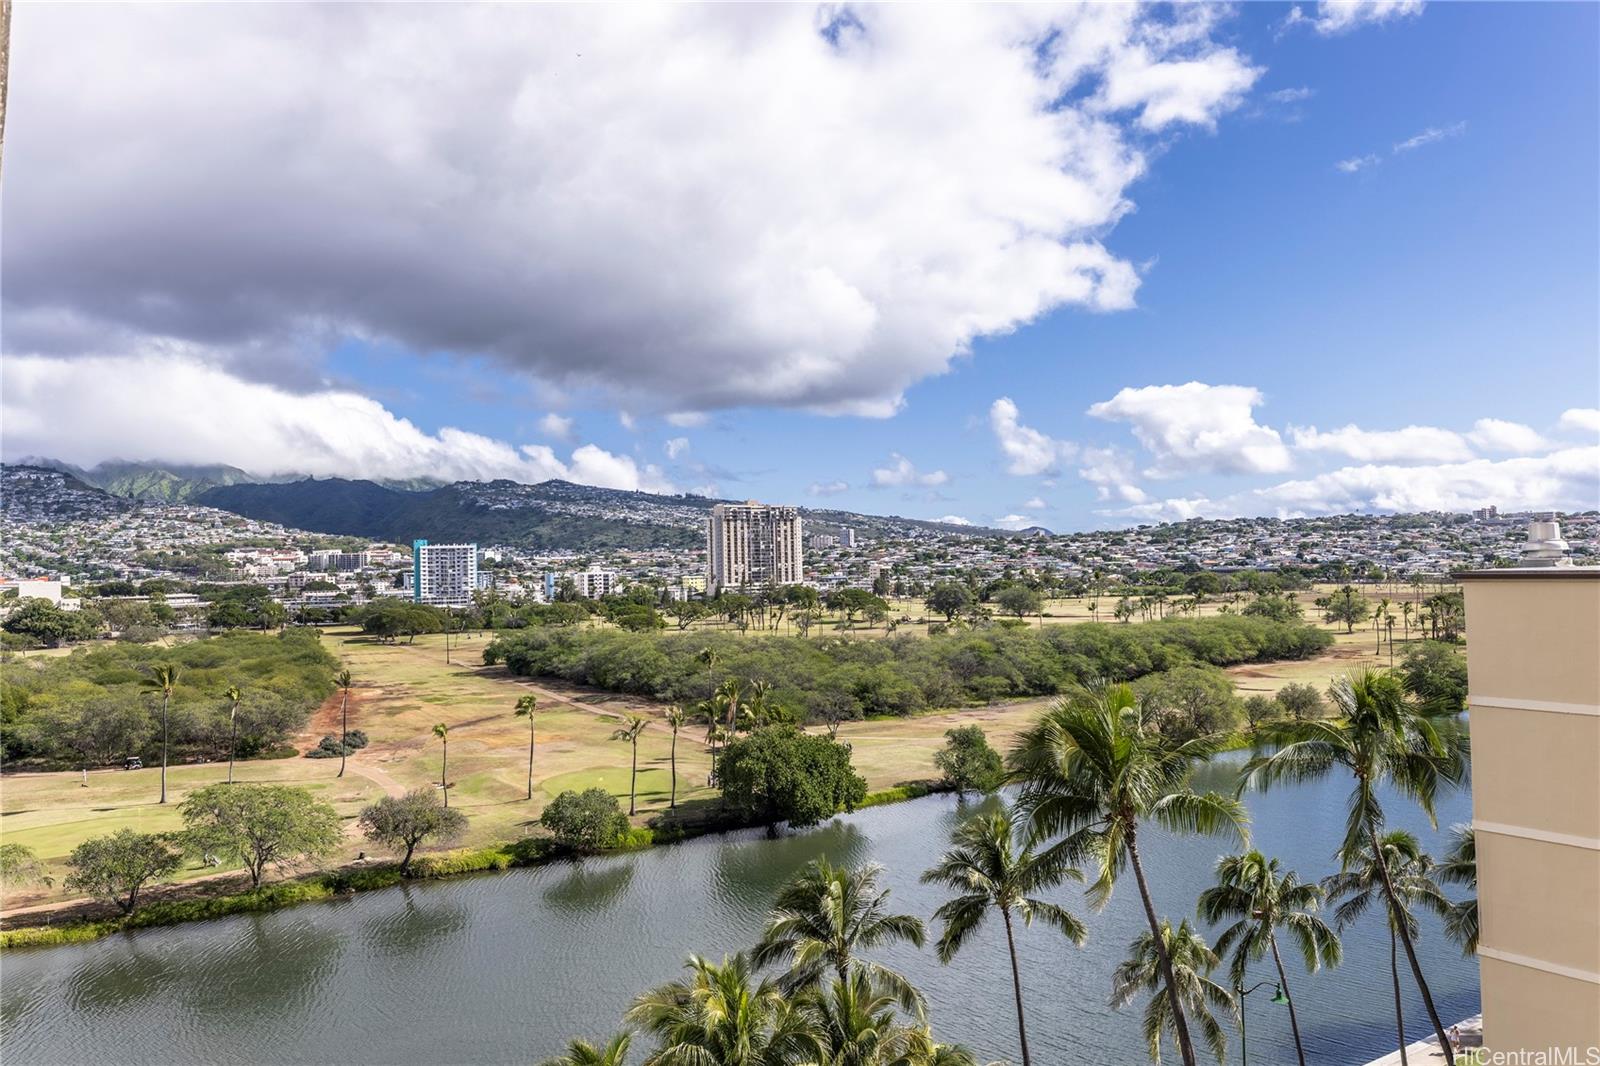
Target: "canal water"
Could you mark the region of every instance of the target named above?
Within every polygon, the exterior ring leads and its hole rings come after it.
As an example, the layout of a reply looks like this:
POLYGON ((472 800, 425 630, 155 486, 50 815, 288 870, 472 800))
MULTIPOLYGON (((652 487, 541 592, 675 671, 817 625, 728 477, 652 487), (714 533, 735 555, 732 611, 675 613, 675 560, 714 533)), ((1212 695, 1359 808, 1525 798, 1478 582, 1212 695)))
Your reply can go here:
MULTIPOLYGON (((273 913, 122 934, 87 945, 9 952, 0 959, 0 1054, 8 1066, 39 1063, 531 1063, 560 1050, 569 1036, 605 1037, 637 992, 676 976, 689 952, 718 957, 753 943, 778 888, 810 859, 882 863, 898 908, 929 918, 944 890, 917 883, 960 820, 981 805, 938 796, 862 812, 773 842, 756 833, 704 839, 630 855, 393 889, 273 913)), ((1138 1007, 1117 1013, 1107 1006, 1112 971, 1144 924, 1131 874, 1105 909, 1094 913, 1076 885, 1057 892, 1090 926, 1089 942, 1080 950, 1046 929, 1022 930, 1019 943, 1035 1062, 1126 1064, 1145 1062, 1138 1007)), ((1344 965, 1315 975, 1290 970, 1311 1063, 1362 1063, 1395 1047, 1387 933, 1375 915, 1346 932, 1344 965)), ((940 1038, 968 1043, 983 1062, 1018 1059, 1009 972, 999 928, 992 923, 946 968, 926 949, 895 948, 878 957, 908 974, 926 993, 940 1038)), ((1254 843, 1309 879, 1329 873, 1344 819, 1347 781, 1334 778, 1250 797, 1254 843)), ((1224 845, 1216 840, 1164 837, 1151 830, 1144 846, 1158 909, 1176 918, 1190 913, 1224 845)), ((1477 968, 1425 918, 1419 952, 1446 1024, 1478 1012, 1477 968)), ((1270 987, 1248 999, 1249 1053, 1254 1063, 1293 1062, 1287 1013, 1268 1001, 1270 987)), ((1439 832, 1411 805, 1391 795, 1386 804, 1393 825, 1414 830, 1437 855, 1449 824, 1470 819, 1470 798, 1463 790, 1441 798, 1439 832)), ((1404 976, 1409 1039, 1428 1030, 1420 999, 1404 976)), ((1234 756, 1206 768, 1197 786, 1231 788, 1234 756)), ((1228 1059, 1238 1062, 1237 1033, 1232 1035, 1228 1059)), ((1273 979, 1264 966, 1250 980, 1273 979)))

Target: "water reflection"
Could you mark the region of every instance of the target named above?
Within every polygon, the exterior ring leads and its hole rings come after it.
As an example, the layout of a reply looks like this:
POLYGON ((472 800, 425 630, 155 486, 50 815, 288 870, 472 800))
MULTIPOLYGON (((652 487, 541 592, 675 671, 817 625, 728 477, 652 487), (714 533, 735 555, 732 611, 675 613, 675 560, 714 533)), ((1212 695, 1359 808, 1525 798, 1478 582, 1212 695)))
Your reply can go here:
POLYGON ((411 884, 403 884, 397 890, 403 905, 391 912, 364 917, 361 922, 362 936, 365 943, 385 954, 405 957, 430 948, 440 941, 454 936, 470 925, 471 917, 466 907, 451 897, 433 893, 424 901, 422 893, 411 884))
POLYGON ((543 901, 559 911, 588 913, 596 908, 608 908, 628 891, 633 882, 637 867, 632 856, 609 859, 589 859, 554 867, 551 872, 556 874, 556 879, 545 886, 541 894, 543 901))

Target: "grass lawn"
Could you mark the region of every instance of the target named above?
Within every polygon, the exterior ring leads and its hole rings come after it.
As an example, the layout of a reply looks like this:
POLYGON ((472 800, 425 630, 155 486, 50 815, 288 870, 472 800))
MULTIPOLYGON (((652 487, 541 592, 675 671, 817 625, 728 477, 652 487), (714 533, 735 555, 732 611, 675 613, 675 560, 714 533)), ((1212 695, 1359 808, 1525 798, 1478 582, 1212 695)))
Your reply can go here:
MULTIPOLYGON (((451 804, 470 819, 463 845, 478 846, 527 836, 544 806, 564 789, 604 788, 628 803, 630 749, 611 735, 629 714, 643 714, 652 722, 639 741, 638 821, 643 821, 669 806, 671 734, 660 704, 546 681, 528 681, 480 664, 489 634, 453 635, 448 664, 442 635, 418 637, 414 643, 379 644, 348 627, 324 631, 326 646, 348 666, 354 678, 349 726, 367 731, 370 746, 353 756, 342 780, 337 759, 285 759, 238 763, 236 779, 307 786, 333 805, 347 821, 347 836, 338 858, 349 859, 370 846, 354 829, 359 809, 386 793, 438 785, 444 751, 431 729, 438 722, 449 726, 448 766, 451 804), (529 721, 512 714, 519 696, 537 696, 534 799, 527 800, 529 721)), ((5 904, 13 907, 68 896, 59 884, 65 858, 77 843, 125 827, 157 832, 181 827, 176 806, 189 791, 225 778, 225 763, 169 767, 169 804, 157 805, 159 769, 94 771, 83 788, 79 773, 14 774, 0 778, 0 833, 5 841, 29 845, 52 869, 59 882, 51 891, 11 894, 5 904)), ((1002 751, 1049 701, 1035 699, 903 719, 846 723, 837 735, 853 745, 855 764, 873 791, 935 775, 932 756, 943 744, 945 730, 959 724, 979 723, 1002 751)), ((1329 654, 1316 660, 1236 667, 1230 670, 1242 694, 1274 691, 1293 680, 1324 686, 1339 672, 1377 663, 1371 631, 1353 635, 1340 634, 1329 654)), ((715 797, 705 784, 710 767, 703 724, 686 724, 677 741, 678 802, 715 797)), ((337 694, 316 712, 297 746, 308 751, 322 735, 338 732, 340 701, 337 694)), ((193 863, 179 876, 193 879, 216 871, 193 863)))

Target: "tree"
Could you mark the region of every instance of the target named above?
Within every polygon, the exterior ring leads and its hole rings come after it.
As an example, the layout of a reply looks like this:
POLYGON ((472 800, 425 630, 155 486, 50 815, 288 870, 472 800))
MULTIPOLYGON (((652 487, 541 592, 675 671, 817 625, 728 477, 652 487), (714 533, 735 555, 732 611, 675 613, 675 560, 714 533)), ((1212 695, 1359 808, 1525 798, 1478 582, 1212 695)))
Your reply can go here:
POLYGON ((972 725, 946 730, 946 746, 934 755, 935 765, 943 772, 945 781, 960 794, 970 791, 990 792, 999 787, 1004 779, 1004 765, 1000 754, 991 747, 981 727, 972 725))
POLYGON ((706 666, 708 683, 707 692, 707 698, 714 696, 716 692, 715 673, 716 667, 721 657, 714 647, 708 645, 700 650, 697 654, 698 660, 706 666))
POLYGON ((600 788, 592 788, 581 792, 565 790, 545 808, 540 818, 541 825, 550 832, 559 845, 578 854, 591 853, 613 845, 627 832, 628 822, 617 801, 610 793, 600 788))
POLYGON ((140 833, 125 828, 106 836, 91 839, 77 846, 66 861, 71 871, 65 883, 69 890, 88 894, 115 903, 127 916, 135 913, 143 887, 152 881, 166 878, 178 870, 183 854, 166 836, 140 833))
POLYGON ((3 625, 4 631, 28 637, 45 646, 56 647, 65 642, 91 639, 99 629, 101 615, 92 610, 69 611, 43 598, 22 598, 6 617, 3 625))
POLYGON ((441 740, 442 746, 441 776, 440 787, 444 806, 448 808, 448 788, 447 775, 449 726, 443 722, 435 724, 432 728, 432 734, 441 740))
POLYGON ((1242 615, 1260 617, 1287 624, 1300 622, 1303 615, 1302 609, 1292 596, 1277 592, 1268 592, 1260 595, 1244 606, 1240 612, 1242 615))
POLYGON ((1225 1033, 1214 1012, 1221 1011, 1231 1014, 1236 1009, 1232 993, 1208 977, 1220 959, 1185 919, 1175 931, 1164 918, 1154 933, 1143 933, 1130 944, 1128 958, 1117 967, 1113 976, 1112 1006, 1119 1009, 1128 1005, 1142 989, 1152 993, 1144 1013, 1143 1028, 1151 1061, 1160 1063, 1161 1037, 1170 1031, 1182 1049, 1185 1011, 1197 1019, 1204 1039, 1218 1062, 1224 1061, 1225 1033))
POLYGON ((1003 613, 1014 615, 1020 622, 1026 615, 1041 614, 1043 607, 1042 599, 1037 591, 1020 585, 1011 585, 1000 590, 995 597, 996 604, 1003 613))
POLYGON ((179 669, 175 664, 166 663, 154 666, 149 677, 145 678, 142 683, 144 688, 160 691, 162 700, 162 713, 161 717, 162 747, 159 803, 164 804, 168 801, 166 783, 169 743, 169 707, 171 698, 179 677, 179 669))
POLYGON ((1237 719, 1238 711, 1232 678, 1219 668, 1207 665, 1182 664, 1169 669, 1148 674, 1134 683, 1134 691, 1145 711, 1146 721, 1155 725, 1163 732, 1179 740, 1231 731, 1237 719))
POLYGON ((46 867, 28 846, 15 843, 0 843, 0 886, 8 886, 34 884, 51 885, 54 881, 48 874, 46 867))
POLYGON ((615 1034, 604 1046, 597 1046, 585 1040, 575 1039, 569 1041, 567 1051, 563 1054, 543 1061, 539 1066, 625 1066, 632 1039, 631 1033, 624 1031, 615 1034))
POLYGON ((1455 714, 1467 711, 1468 674, 1466 658, 1450 645, 1435 641, 1426 641, 1407 650, 1399 668, 1402 683, 1409 694, 1438 714, 1455 714))
POLYGON ((1249 695, 1242 703, 1242 707, 1246 721, 1251 732, 1254 733, 1260 725, 1275 716, 1280 709, 1280 705, 1273 699, 1260 693, 1249 695))
POLYGON ((727 805, 752 823, 765 825, 774 836, 780 823, 787 822, 792 829, 810 827, 842 810, 851 811, 866 797, 866 783, 852 768, 850 747, 828 738, 805 734, 789 724, 763 729, 727 744, 719 760, 718 775, 727 805))
POLYGON ((1452 826, 1452 847, 1441 864, 1436 868, 1440 881, 1467 886, 1472 889, 1473 895, 1451 905, 1449 912, 1445 916, 1445 932, 1462 947, 1464 953, 1470 956, 1477 952, 1479 932, 1475 846, 1475 832, 1470 825, 1452 826))
POLYGON ((309 790, 291 786, 251 784, 232 786, 217 784, 194 791, 179 805, 191 847, 199 852, 237 856, 249 874, 253 888, 260 887, 267 865, 288 864, 313 859, 333 851, 341 837, 338 815, 331 805, 317 800, 309 790))
POLYGON ((669 809, 676 810, 676 747, 679 733, 686 719, 684 714, 680 707, 673 705, 668 708, 665 714, 665 719, 671 730, 672 737, 670 752, 670 776, 671 774, 669 809))
POLYGON ((1316 605, 1323 609, 1325 621, 1332 623, 1339 622, 1346 624, 1348 633, 1353 633, 1354 626, 1364 621, 1371 614, 1371 610, 1364 596, 1352 586, 1344 585, 1329 595, 1318 599, 1316 605))
POLYGON ((645 1060, 645 1066, 775 1066, 809 1061, 818 1051, 808 1014, 788 998, 772 980, 754 981, 750 960, 740 953, 717 963, 692 955, 686 963, 689 977, 662 985, 638 998, 626 1014, 626 1021, 657 1037, 661 1049, 645 1060))
POLYGON ((341 692, 341 711, 340 768, 336 777, 342 778, 345 772, 348 749, 349 730, 348 725, 348 702, 352 679, 349 669, 343 669, 335 676, 335 683, 341 692))
POLYGON ((908 1011, 923 1012, 923 999, 908 979, 897 971, 861 957, 862 951, 905 941, 920 948, 925 938, 923 923, 913 915, 892 913, 889 908, 890 891, 878 886, 883 867, 873 863, 853 868, 832 865, 825 859, 812 862, 779 893, 763 933, 750 958, 757 967, 780 965, 787 968, 779 986, 789 995, 821 987, 830 975, 843 983, 858 973, 891 995, 908 1011))
POLYGON ((1333 913, 1340 930, 1348 927, 1376 902, 1384 907, 1391 943, 1391 979, 1401 1063, 1405 1065, 1407 1041, 1402 1006, 1397 945, 1401 937, 1413 938, 1418 930, 1412 907, 1420 905, 1438 915, 1447 916, 1451 905, 1431 876, 1432 862, 1413 835, 1401 830, 1392 830, 1359 851, 1343 871, 1324 879, 1323 887, 1330 904, 1337 903, 1333 913))
POLYGON ((1315 913, 1322 899, 1322 891, 1316 884, 1301 882, 1294 871, 1281 871, 1279 861, 1253 850, 1247 853, 1222 857, 1216 865, 1216 884, 1199 895, 1198 915, 1213 926, 1232 919, 1232 923, 1219 936, 1214 949, 1219 956, 1231 951, 1230 974, 1235 989, 1243 987, 1247 963, 1270 954, 1278 975, 1278 984, 1286 999, 1300 1066, 1305 1066, 1305 1055, 1295 1004, 1278 945, 1277 932, 1283 929, 1298 949, 1308 973, 1315 973, 1322 965, 1337 966, 1343 954, 1340 942, 1333 930, 1315 913))
POLYGON ((1022 990, 1013 925, 1013 911, 1030 927, 1036 918, 1052 926, 1080 947, 1088 934, 1082 922, 1063 907, 1036 897, 1035 893, 1058 886, 1063 879, 1082 880, 1079 871, 1058 863, 1043 861, 1032 846, 1014 839, 1012 812, 1003 807, 998 812, 975 817, 962 824, 952 836, 952 846, 936 865, 922 875, 921 882, 940 884, 960 893, 937 908, 933 917, 945 924, 935 949, 941 962, 948 965, 993 908, 1001 913, 1010 961, 1023 1066, 1030 1066, 1022 990))
POLYGON ((947 581, 934 583, 924 603, 927 609, 944 615, 947 623, 953 622, 955 616, 972 606, 974 599, 970 590, 966 585, 956 582, 947 581))
POLYGON ((1220 750, 1220 738, 1205 736, 1181 741, 1147 726, 1143 711, 1127 685, 1102 685, 1063 698, 1021 736, 1012 754, 1012 768, 1024 783, 1019 802, 1037 838, 1061 837, 1044 853, 1048 861, 1077 866, 1092 858, 1099 863, 1100 873, 1089 894, 1098 907, 1109 899, 1121 869, 1132 867, 1150 931, 1149 949, 1153 952, 1169 1000, 1163 1016, 1170 1019, 1185 1066, 1195 1066, 1196 1059, 1163 926, 1156 914, 1139 845, 1139 828, 1151 819, 1171 832, 1245 837, 1246 813, 1237 799, 1212 792, 1200 794, 1188 787, 1192 768, 1220 750))
MULTIPOLYGON (((1349 870, 1367 849, 1377 852, 1385 819, 1378 790, 1386 782, 1416 802, 1433 822, 1433 801, 1440 788, 1460 785, 1466 777, 1469 746, 1466 734, 1455 726, 1453 715, 1410 700, 1394 673, 1366 671, 1336 680, 1331 692, 1337 712, 1334 718, 1320 721, 1276 723, 1262 735, 1279 746, 1270 754, 1257 754, 1246 764, 1239 788, 1318 779, 1337 769, 1348 772, 1354 781, 1346 832, 1338 851, 1343 870, 1349 870)), ((1402 923, 1397 931, 1441 1048, 1450 1046, 1416 955, 1409 929, 1402 923)), ((1391 908, 1401 906, 1384 863, 1375 864, 1391 908)))
POLYGON ((227 783, 232 784, 234 777, 234 766, 237 743, 237 723, 239 707, 243 697, 243 691, 236 685, 230 685, 224 692, 224 697, 229 701, 229 761, 227 779, 227 783))
POLYGON ((358 820, 367 839, 402 853, 400 871, 403 876, 408 874, 415 849, 430 838, 440 842, 455 839, 465 832, 468 824, 465 816, 444 806, 430 787, 412 790, 399 797, 385 796, 363 809, 358 820))
POLYGON ((629 817, 636 814, 637 747, 639 737, 647 727, 648 721, 643 716, 631 715, 626 719, 626 725, 615 730, 610 739, 629 742, 631 746, 632 758, 630 781, 630 796, 629 817))
POLYGON ((527 717, 529 725, 529 745, 526 799, 531 801, 533 797, 533 775, 535 751, 535 712, 537 705, 537 698, 532 694, 524 694, 517 699, 514 713, 516 717, 527 717))
POLYGON ((1310 720, 1321 718, 1326 712, 1326 705, 1321 693, 1313 685, 1301 683, 1288 683, 1274 697, 1286 714, 1298 720, 1310 720))
POLYGON ((807 997, 803 1007, 808 1017, 812 1038, 819 1046, 818 1062, 859 1066, 974 1066, 975 1058, 964 1048, 936 1044, 927 1026, 901 1022, 895 1014, 895 997, 874 985, 864 974, 857 972, 846 981, 832 980, 821 990, 807 997))

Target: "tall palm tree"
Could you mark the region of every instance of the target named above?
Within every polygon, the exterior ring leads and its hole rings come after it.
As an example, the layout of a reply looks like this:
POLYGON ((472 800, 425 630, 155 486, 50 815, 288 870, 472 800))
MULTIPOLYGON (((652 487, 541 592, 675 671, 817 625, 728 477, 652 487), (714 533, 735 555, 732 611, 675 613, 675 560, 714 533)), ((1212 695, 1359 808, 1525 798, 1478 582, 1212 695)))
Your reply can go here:
POLYGON ((162 748, 159 803, 163 804, 167 803, 167 778, 169 735, 168 725, 170 700, 180 675, 180 670, 174 663, 154 665, 149 676, 141 682, 143 687, 161 692, 162 702, 162 748))
MULTIPOLYGON (((1432 876, 1433 865, 1414 835, 1401 830, 1391 830, 1376 841, 1375 845, 1362 850, 1346 869, 1325 879, 1323 884, 1329 903, 1338 903, 1333 912, 1338 926, 1345 929, 1377 901, 1385 909, 1391 944, 1391 975, 1398 1039, 1402 1065, 1406 1064, 1406 1039, 1399 974, 1398 945, 1402 938, 1415 937, 1418 927, 1412 908, 1419 906, 1441 916, 1447 915, 1451 905, 1432 876)), ((1446 1041, 1440 1047, 1452 1046, 1446 1041)))
POLYGON ((237 718, 239 707, 242 701, 243 691, 236 685, 231 685, 223 691, 230 704, 230 741, 227 783, 233 784, 237 729, 237 718))
POLYGON ((1154 906, 1139 841, 1139 829, 1150 820, 1173 832, 1246 837, 1247 814, 1237 799, 1212 792, 1196 793, 1188 784, 1193 767, 1219 750, 1220 739, 1211 735, 1177 742, 1152 727, 1127 684, 1101 685, 1063 698, 1020 736, 1011 756, 1012 769, 1023 784, 1020 803, 1036 839, 1061 838, 1043 853, 1044 861, 1076 866, 1091 858, 1099 862, 1099 875, 1089 892, 1097 909, 1109 900, 1120 871, 1132 867, 1168 1001, 1167 1010, 1185 1066, 1195 1066, 1196 1058, 1167 947, 1154 906))
POLYGON ((447 779, 448 743, 449 726, 444 723, 437 723, 432 728, 432 734, 440 739, 442 744, 441 781, 441 791, 443 798, 443 806, 448 807, 449 797, 447 779))
POLYGON ((1301 882, 1294 871, 1281 871, 1279 861, 1255 851, 1222 857, 1216 865, 1216 884, 1202 893, 1198 903, 1199 916, 1213 925, 1234 919, 1218 938, 1214 949, 1220 957, 1231 949, 1230 976, 1236 989, 1244 984, 1247 963, 1270 953, 1279 978, 1278 983, 1286 998, 1299 1064, 1305 1066, 1305 1055, 1295 1004, 1278 945, 1277 932, 1282 928, 1298 948, 1307 972, 1314 972, 1323 965, 1337 966, 1343 953, 1337 934, 1315 913, 1322 899, 1322 890, 1316 884, 1301 882))
POLYGON ((665 719, 671 730, 672 734, 670 753, 670 771, 671 775, 669 809, 676 810, 676 746, 679 732, 685 721, 685 715, 679 706, 673 705, 668 708, 665 714, 665 719))
POLYGON ((527 787, 526 797, 530 802, 533 797, 533 774, 535 751, 535 712, 537 705, 537 698, 532 694, 524 694, 517 699, 514 713, 515 717, 526 717, 529 723, 530 737, 528 757, 527 787))
MULTIPOLYGON (((1345 835, 1338 852, 1344 871, 1360 861, 1364 850, 1378 852, 1385 819, 1378 793, 1385 782, 1414 800, 1434 823, 1434 799, 1441 788, 1462 784, 1466 777, 1469 747, 1466 733, 1457 727, 1452 712, 1410 700, 1395 674, 1368 670, 1337 680, 1330 691, 1337 711, 1333 718, 1309 721, 1284 721, 1264 727, 1262 737, 1279 745, 1274 752, 1256 755, 1246 765, 1240 789, 1253 785, 1264 790, 1277 783, 1315 780, 1341 768, 1354 778, 1345 835)), ((1399 938, 1441 1048, 1450 1046, 1418 959, 1408 925, 1398 926, 1399 938)), ((1392 910, 1401 905, 1384 863, 1375 868, 1392 910)))
POLYGON ((770 713, 770 683, 761 679, 757 679, 750 682, 749 690, 750 694, 747 703, 752 726, 759 727, 768 724, 770 713))
POLYGON ((721 657, 714 647, 708 645, 700 650, 697 656, 698 660, 706 666, 708 679, 708 697, 715 694, 716 689, 715 676, 715 669, 721 657))
POLYGON ((343 669, 335 677, 336 686, 342 691, 341 712, 342 722, 341 726, 340 749, 341 762, 337 777, 342 778, 345 771, 348 748, 348 701, 352 680, 349 669, 343 669))
POLYGON ((1023 1066, 1030 1066, 1021 980, 1014 938, 1013 911, 1030 927, 1035 918, 1054 927, 1080 947, 1088 933, 1081 921, 1059 905, 1038 898, 1033 894, 1059 885, 1064 879, 1082 880, 1079 870, 1042 860, 1031 845, 1023 846, 1015 837, 1011 812, 1003 808, 991 814, 973 817, 961 825, 952 836, 952 848, 920 879, 925 883, 939 883, 961 893, 941 905, 933 916, 945 924, 935 949, 941 962, 948 965, 972 933, 980 927, 991 908, 999 911, 1003 921, 1010 961, 1023 1066))
POLYGON ((647 719, 637 715, 629 715, 626 720, 626 724, 613 732, 611 739, 630 743, 632 751, 632 766, 630 780, 630 804, 629 813, 630 817, 636 815, 637 746, 639 737, 648 725, 647 719))
POLYGON ((1469 825, 1452 826, 1452 848, 1437 868, 1437 875, 1442 882, 1468 886, 1474 891, 1472 896, 1452 904, 1445 918, 1445 932, 1461 946, 1465 954, 1472 955, 1477 951, 1479 930, 1476 888, 1477 882, 1474 829, 1469 825))
POLYGON ((566 1053, 543 1061, 540 1066, 624 1066, 630 1047, 632 1034, 626 1031, 615 1034, 603 1047, 581 1039, 570 1040, 566 1053))
POLYGON ((724 729, 736 733, 740 713, 746 708, 741 696, 741 685, 737 678, 727 678, 717 689, 713 698, 722 709, 724 729))
POLYGON ((644 1060, 644 1066, 783 1066, 816 1058, 820 1050, 809 1017, 771 980, 753 983, 752 965, 742 953, 717 963, 692 955, 687 962, 688 977, 661 986, 637 998, 624 1019, 658 1038, 659 1048, 644 1060))
POLYGON ((1236 1006, 1233 994, 1208 976, 1220 959, 1185 919, 1175 931, 1164 918, 1154 933, 1142 933, 1130 945, 1128 958, 1114 970, 1111 1005, 1119 1009, 1128 1005, 1142 989, 1152 993, 1144 1013, 1143 1028, 1151 1061, 1159 1064, 1162 1034, 1170 1032, 1175 1041, 1182 1013, 1174 1013, 1174 1001, 1194 1017, 1209 1048, 1219 1062, 1224 1061, 1225 1033, 1214 1012, 1234 1013, 1236 1006))
POLYGON ((878 987, 893 995, 906 1010, 922 1014, 923 998, 906 977, 889 968, 861 957, 861 951, 903 941, 921 947, 926 936, 922 921, 913 915, 892 913, 889 909, 890 890, 878 888, 882 867, 872 863, 854 868, 834 866, 824 859, 810 863, 778 895, 762 937, 751 956, 758 968, 778 964, 788 967, 780 985, 787 994, 819 986, 830 973, 841 982, 861 971, 878 987))

